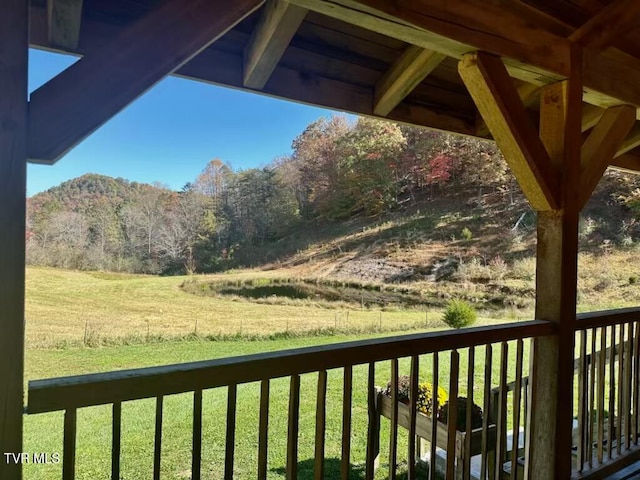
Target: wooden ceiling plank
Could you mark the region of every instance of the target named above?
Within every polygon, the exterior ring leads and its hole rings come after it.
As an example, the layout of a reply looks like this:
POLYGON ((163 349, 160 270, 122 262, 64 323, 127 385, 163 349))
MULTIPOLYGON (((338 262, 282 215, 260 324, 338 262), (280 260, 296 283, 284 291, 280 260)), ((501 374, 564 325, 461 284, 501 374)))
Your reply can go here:
POLYGON ((386 116, 398 105, 447 57, 443 54, 411 45, 405 51, 377 83, 374 96, 374 114, 381 116, 386 116))
POLYGON ((533 208, 540 211, 559 209, 559 187, 558 178, 536 128, 527 116, 515 86, 500 58, 494 55, 478 52, 464 57, 459 66, 460 74, 501 151, 533 208))
POLYGON ((70 49, 75 49, 79 43, 82 14, 83 0, 47 0, 48 41, 52 46, 70 49))
POLYGON ((52 164, 59 158, 163 78, 185 64, 235 25, 262 5, 263 0, 219 0, 215 2, 208 0, 167 0, 138 21, 124 29, 109 42, 90 53, 32 93, 30 103, 29 142, 29 159, 34 162, 52 164))
MULTIPOLYGON (((542 86, 563 80, 569 76, 570 41, 558 33, 562 29, 554 24, 553 34, 543 28, 550 18, 540 12, 539 18, 531 17, 533 11, 522 12, 507 3, 479 2, 472 0, 453 0, 447 3, 440 0, 424 0, 417 2, 402 0, 391 2, 384 0, 290 0, 294 3, 319 13, 378 32, 416 46, 440 52, 457 59, 476 50, 488 51, 501 56, 511 76, 526 82, 542 86)), ((626 104, 640 105, 640 59, 614 49, 605 50, 587 47, 584 53, 584 101, 602 107, 626 104)))
POLYGON ((622 105, 608 108, 604 113, 583 144, 581 151, 580 205, 584 206, 620 147, 635 122, 635 107, 622 105))
POLYGON ((307 13, 306 9, 293 5, 286 0, 269 0, 266 5, 259 21, 245 50, 244 67, 244 85, 249 88, 258 89, 263 88, 303 21, 307 13))
POLYGON ((640 11, 640 3, 636 0, 617 0, 607 6, 599 13, 593 17, 569 36, 569 39, 586 47, 601 49, 608 47, 618 39, 632 29, 637 28, 640 11))
MULTIPOLYGON (((324 77, 320 75, 306 73, 302 76, 300 71, 287 66, 282 61, 274 71, 270 80, 263 89, 255 92, 264 95, 309 105, 320 106, 355 114, 375 117, 373 110, 373 99, 371 88, 324 77)), ((238 57, 212 48, 203 52, 175 73, 181 77, 199 80, 218 85, 235 88, 243 88, 242 76, 238 71, 238 66, 243 61, 238 57)), ((385 118, 399 122, 469 135, 473 135, 473 126, 470 121, 440 110, 410 103, 405 101, 385 118)))
POLYGON ((640 174, 640 159, 637 155, 629 154, 625 154, 615 158, 611 163, 610 167, 614 169, 628 173, 636 174, 640 174))

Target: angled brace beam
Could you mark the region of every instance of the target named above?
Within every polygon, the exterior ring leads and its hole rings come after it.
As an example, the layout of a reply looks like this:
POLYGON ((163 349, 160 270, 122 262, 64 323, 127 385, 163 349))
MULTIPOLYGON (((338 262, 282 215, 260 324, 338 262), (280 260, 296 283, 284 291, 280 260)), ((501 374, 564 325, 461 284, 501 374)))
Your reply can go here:
POLYGON ((624 105, 611 107, 606 110, 583 144, 581 151, 580 206, 583 207, 586 203, 629 132, 635 123, 636 112, 635 107, 624 105))
POLYGON ((585 47, 589 47, 603 49, 609 46, 618 38, 637 26, 638 18, 640 14, 640 3, 636 0, 617 0, 610 4, 570 35, 569 40, 580 44, 585 47))
POLYGON ((47 16, 49 41, 51 45, 72 50, 77 48, 79 42, 82 12, 83 0, 47 0, 47 16))
MULTIPOLYGON (((520 81, 516 81, 516 88, 518 95, 526 109, 530 108, 534 104, 539 101, 540 94, 542 87, 526 82, 520 81)), ((483 118, 479 116, 477 124, 477 136, 484 137, 488 136, 490 132, 483 118)))
POLYGON ((29 126, 29 159, 35 162, 52 164, 72 148, 163 78, 182 66, 260 6, 264 0, 168 0, 116 36, 112 41, 83 58, 31 94, 29 126))
POLYGON ((377 83, 375 89, 374 114, 381 116, 386 116, 408 95, 447 57, 443 54, 412 45, 408 47, 377 83))
POLYGON ((459 72, 481 114, 533 208, 540 211, 559 209, 559 177, 539 136, 536 128, 526 114, 525 108, 512 81, 504 65, 499 57, 482 52, 464 55, 459 65, 459 72))
POLYGON ((245 50, 244 59, 244 86, 256 89, 263 89, 295 34, 305 18, 307 10, 292 4, 285 0, 269 0, 245 50))

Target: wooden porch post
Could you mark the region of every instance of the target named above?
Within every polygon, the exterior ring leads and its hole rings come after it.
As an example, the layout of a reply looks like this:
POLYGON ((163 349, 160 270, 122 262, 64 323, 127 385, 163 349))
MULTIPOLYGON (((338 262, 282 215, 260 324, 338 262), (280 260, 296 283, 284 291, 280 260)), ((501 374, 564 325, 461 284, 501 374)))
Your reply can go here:
POLYGON ((543 88, 541 99, 540 131, 530 120, 520 97, 501 59, 481 51, 464 57, 459 66, 459 72, 487 125, 531 205, 538 213, 538 233, 536 289, 536 319, 556 322, 558 335, 552 338, 541 338, 534 342, 531 357, 531 390, 529 432, 526 442, 527 474, 529 479, 569 479, 571 471, 571 448, 574 334, 576 321, 578 220, 581 203, 581 187, 582 107, 581 52, 579 47, 572 46, 570 79, 543 88))
POLYGON ((27 118, 28 22, 29 1, 25 0, 4 0, 0 17, 0 306, 0 413, 0 478, 13 480, 22 478, 21 465, 6 457, 5 453, 22 453, 24 345, 25 248, 25 202, 26 192, 27 118))
POLYGON ((581 152, 581 111, 582 93, 580 52, 576 47, 574 55, 575 72, 570 79, 544 88, 541 97, 540 135, 551 160, 562 179, 559 197, 562 209, 538 212, 536 291, 536 318, 556 322, 558 333, 556 337, 539 338, 532 341, 531 368, 531 391, 530 428, 530 434, 527 440, 528 478, 570 479, 572 461, 573 376, 577 289, 578 234, 581 152))

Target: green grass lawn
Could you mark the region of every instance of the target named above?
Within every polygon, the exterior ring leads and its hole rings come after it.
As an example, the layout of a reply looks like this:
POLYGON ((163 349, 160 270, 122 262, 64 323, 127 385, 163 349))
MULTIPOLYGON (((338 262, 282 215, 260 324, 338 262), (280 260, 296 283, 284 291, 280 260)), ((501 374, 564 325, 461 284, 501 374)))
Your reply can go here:
MULTIPOLYGON (((30 350, 27 355, 27 379, 192 361, 352 340, 353 336, 333 336, 254 342, 207 342, 203 341, 57 350, 52 349, 30 350)), ((153 458, 154 400, 141 400, 124 403, 122 418, 122 478, 129 480, 150 478, 153 458)), ((91 480, 108 479, 110 474, 111 411, 109 406, 80 409, 78 417, 77 478, 91 480)), ((185 394, 165 398, 162 474, 167 479, 189 479, 191 458, 192 396, 185 394)), ((248 384, 239 387, 238 393, 235 455, 236 478, 255 478, 257 471, 259 384, 248 384)), ((224 464, 226 401, 226 388, 205 391, 203 413, 203 478, 213 479, 221 478, 224 464)), ((269 431, 269 478, 283 478, 286 461, 287 416, 289 379, 271 380, 269 431)), ((353 372, 352 451, 353 478, 363 478, 366 447, 367 419, 367 365, 355 367, 353 372)), ((302 376, 301 385, 299 452, 299 478, 312 478, 313 462, 317 373, 302 376)), ((327 399, 326 478, 338 478, 341 452, 342 370, 329 371, 327 399)), ((62 413, 25 416, 25 450, 31 452, 62 452, 62 413)), ((34 480, 61 478, 61 465, 26 465, 25 478, 34 480)), ((386 478, 388 461, 389 423, 383 419, 381 442, 381 467, 378 473, 379 478, 386 478)), ((474 400, 481 405, 484 348, 478 348, 476 358, 474 400)), ((385 385, 390 376, 390 362, 379 362, 376 371, 376 384, 385 385)), ((460 395, 466 395, 467 350, 461 352, 460 395)), ((407 434, 401 427, 399 437, 399 461, 406 464, 407 434)), ((430 356, 425 356, 421 362, 421 380, 431 380, 430 356)), ((449 357, 443 354, 440 358, 440 379, 448 382, 449 357)), ((498 384, 499 354, 495 350, 493 366, 493 385, 498 384)), ((400 374, 409 374, 409 359, 403 359, 400 364, 400 374)), ((510 349, 510 363, 515 362, 515 343, 510 349)))

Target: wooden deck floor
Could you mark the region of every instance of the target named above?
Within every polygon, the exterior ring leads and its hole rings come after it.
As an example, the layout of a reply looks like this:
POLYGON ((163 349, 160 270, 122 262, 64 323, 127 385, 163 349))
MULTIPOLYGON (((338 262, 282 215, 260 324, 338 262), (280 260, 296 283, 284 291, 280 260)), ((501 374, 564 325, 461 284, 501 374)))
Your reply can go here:
POLYGON ((608 477, 607 476, 607 480, 633 480, 640 479, 640 461, 639 461, 608 477))

